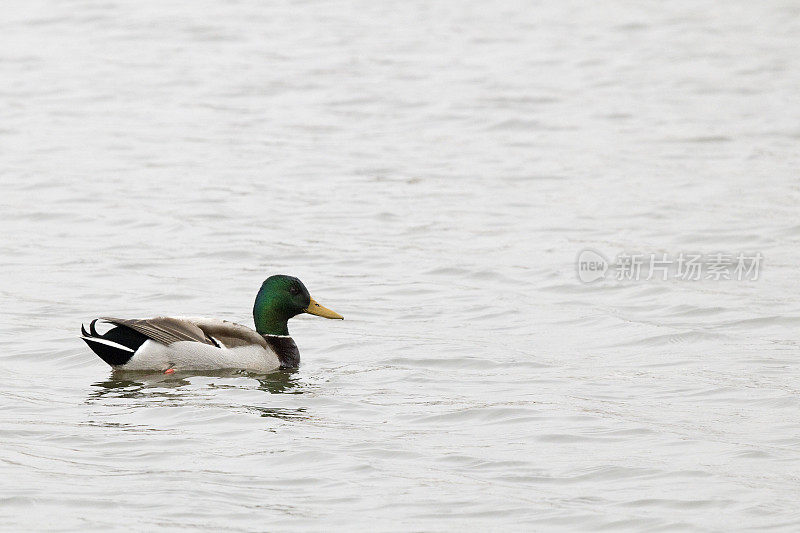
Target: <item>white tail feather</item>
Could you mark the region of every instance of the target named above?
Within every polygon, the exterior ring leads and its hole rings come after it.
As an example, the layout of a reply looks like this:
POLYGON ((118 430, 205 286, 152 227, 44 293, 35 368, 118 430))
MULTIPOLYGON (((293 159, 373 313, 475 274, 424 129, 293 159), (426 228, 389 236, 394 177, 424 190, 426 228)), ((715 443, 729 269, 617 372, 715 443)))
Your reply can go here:
POLYGON ((135 351, 130 348, 115 342, 100 338, 93 337, 87 336, 81 336, 81 338, 88 341, 106 345, 111 347, 133 353, 135 351))

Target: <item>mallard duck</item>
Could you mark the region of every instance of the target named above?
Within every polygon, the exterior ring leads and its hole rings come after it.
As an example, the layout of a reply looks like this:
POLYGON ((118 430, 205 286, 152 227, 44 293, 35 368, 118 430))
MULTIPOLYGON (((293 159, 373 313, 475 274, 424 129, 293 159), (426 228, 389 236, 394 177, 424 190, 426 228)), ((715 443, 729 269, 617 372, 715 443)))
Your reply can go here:
POLYGON ((264 281, 256 297, 253 309, 255 330, 226 320, 200 318, 160 317, 148 319, 126 319, 103 317, 91 321, 88 331, 81 325, 81 337, 100 358, 117 370, 160 371, 239 369, 257 372, 264 372, 281 368, 296 368, 299 363, 299 350, 289 335, 287 321, 300 313, 307 313, 331 319, 344 319, 341 315, 318 304, 310 295, 303 283, 297 278, 284 275, 274 275, 264 281), (110 324, 112 328, 102 334, 95 328, 98 321, 110 324))

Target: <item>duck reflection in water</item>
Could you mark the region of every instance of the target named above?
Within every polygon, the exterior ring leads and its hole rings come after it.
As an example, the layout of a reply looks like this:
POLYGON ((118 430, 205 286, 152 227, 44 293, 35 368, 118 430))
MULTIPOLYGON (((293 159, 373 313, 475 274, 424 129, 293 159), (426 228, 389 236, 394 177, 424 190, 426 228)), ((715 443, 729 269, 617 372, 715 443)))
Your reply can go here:
MULTIPOLYGON (((200 399, 204 390, 213 389, 240 389, 259 390, 272 394, 301 394, 305 392, 306 385, 301 382, 296 370, 282 370, 264 375, 255 375, 242 371, 219 371, 185 374, 113 372, 107 380, 94 383, 93 388, 86 401, 92 403, 103 399, 174 400, 200 399), (191 382, 193 377, 222 378, 220 381, 201 384, 191 382), (253 379, 257 382, 257 386, 253 387, 253 379), (231 383, 231 377, 237 380, 231 383)), ((273 417, 286 419, 306 418, 304 407, 291 409, 250 405, 244 407, 265 417, 273 417)), ((239 405, 231 407, 243 407, 239 405)))

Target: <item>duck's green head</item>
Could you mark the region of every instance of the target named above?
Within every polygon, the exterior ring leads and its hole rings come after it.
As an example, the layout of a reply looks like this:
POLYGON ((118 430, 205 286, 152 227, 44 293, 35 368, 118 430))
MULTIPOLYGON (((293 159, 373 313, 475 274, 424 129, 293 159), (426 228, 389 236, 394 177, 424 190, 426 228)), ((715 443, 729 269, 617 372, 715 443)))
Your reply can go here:
POLYGON ((312 298, 303 283, 295 277, 284 275, 274 275, 264 281, 256 297, 253 312, 256 329, 260 334, 283 335, 288 335, 287 323, 289 319, 301 313, 307 313, 331 319, 344 319, 341 315, 320 305, 312 298))

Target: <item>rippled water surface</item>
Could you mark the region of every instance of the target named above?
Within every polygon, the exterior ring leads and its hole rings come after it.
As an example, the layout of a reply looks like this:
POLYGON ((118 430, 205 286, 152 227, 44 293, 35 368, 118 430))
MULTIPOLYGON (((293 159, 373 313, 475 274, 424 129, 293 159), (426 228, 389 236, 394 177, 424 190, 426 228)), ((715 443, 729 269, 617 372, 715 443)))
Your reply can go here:
POLYGON ((0 20, 0 295, 0 527, 6 530, 332 530, 663 530, 800 529, 800 294, 799 67, 800 13, 795 2, 668 3, 476 2, 135 2, 11 2, 0 20), (207 315, 251 324, 251 303, 262 279, 275 272, 298 275, 318 301, 346 316, 344 323, 300 316, 289 324, 303 356, 298 372, 259 376, 236 374, 116 375, 78 339, 79 324, 96 316, 207 315), (585 285, 576 278, 575 258, 584 247, 604 253, 760 252, 765 259, 758 281, 602 281, 585 285))

